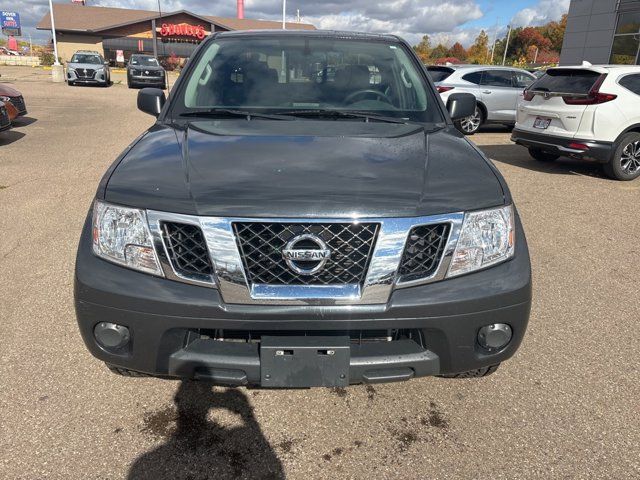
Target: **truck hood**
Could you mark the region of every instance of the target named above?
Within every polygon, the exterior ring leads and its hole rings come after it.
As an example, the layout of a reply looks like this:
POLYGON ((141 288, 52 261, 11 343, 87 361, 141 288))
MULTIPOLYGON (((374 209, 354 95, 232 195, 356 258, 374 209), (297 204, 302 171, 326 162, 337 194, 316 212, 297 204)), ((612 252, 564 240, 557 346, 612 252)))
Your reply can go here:
POLYGON ((413 125, 340 121, 317 121, 213 120, 190 123, 187 127, 154 126, 127 152, 105 182, 104 199, 109 202, 149 209, 196 215, 244 217, 396 217, 440 214, 503 205, 505 193, 495 171, 486 159, 462 137, 448 129, 427 133, 420 127, 413 125))

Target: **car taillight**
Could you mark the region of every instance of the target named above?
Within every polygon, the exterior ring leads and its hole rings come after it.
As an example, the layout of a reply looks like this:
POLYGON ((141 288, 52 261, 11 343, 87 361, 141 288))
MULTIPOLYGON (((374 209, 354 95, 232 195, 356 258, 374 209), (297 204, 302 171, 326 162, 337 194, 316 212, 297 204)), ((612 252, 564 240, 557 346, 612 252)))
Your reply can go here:
POLYGON ((439 93, 443 93, 451 90, 455 88, 454 87, 442 86, 437 86, 437 92, 439 93))
POLYGON ((608 74, 605 73, 600 75, 590 90, 587 96, 564 96, 562 97, 565 103, 569 105, 593 105, 605 103, 614 100, 618 95, 599 92, 599 90, 608 74))
POLYGON ((528 90, 525 90, 523 94, 523 100, 528 101, 534 100, 533 99, 536 94, 528 90))

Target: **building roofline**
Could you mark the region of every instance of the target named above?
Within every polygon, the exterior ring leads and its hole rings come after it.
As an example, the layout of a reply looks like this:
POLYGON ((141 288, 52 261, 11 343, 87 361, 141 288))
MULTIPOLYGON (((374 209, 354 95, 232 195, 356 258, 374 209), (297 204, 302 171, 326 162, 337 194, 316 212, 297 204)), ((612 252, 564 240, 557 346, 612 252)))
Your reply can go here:
POLYGON ((214 24, 221 27, 228 28, 224 25, 218 23, 204 16, 183 9, 176 11, 163 13, 162 15, 156 13, 156 14, 149 17, 130 21, 115 25, 113 25, 92 30, 90 31, 95 33, 122 27, 156 19, 155 20, 180 14, 185 14, 199 19, 206 23, 210 24, 214 24))
MULTIPOLYGON (((228 30, 236 30, 242 27, 242 23, 246 23, 248 27, 257 26, 261 23, 279 24, 279 22, 272 20, 244 19, 237 19, 221 17, 200 15, 184 9, 160 14, 155 11, 120 8, 116 7, 84 6, 74 6, 62 4, 54 4, 54 11, 61 7, 67 12, 69 8, 85 9, 83 13, 88 12, 88 8, 93 12, 103 9, 113 12, 115 9, 124 12, 128 11, 133 15, 141 15, 140 17, 122 22, 122 21, 108 25, 103 25, 92 28, 79 28, 75 25, 71 28, 57 22, 56 31, 62 32, 85 33, 89 34, 98 33, 139 23, 151 21, 182 14, 188 15, 198 19, 207 24, 212 25, 228 30), (236 22, 242 22, 239 26, 236 22)), ((46 13, 36 26, 36 30, 51 30, 49 18, 49 13, 46 13)), ((315 30, 315 26, 307 23, 294 23, 286 22, 294 30, 302 29, 315 30)))

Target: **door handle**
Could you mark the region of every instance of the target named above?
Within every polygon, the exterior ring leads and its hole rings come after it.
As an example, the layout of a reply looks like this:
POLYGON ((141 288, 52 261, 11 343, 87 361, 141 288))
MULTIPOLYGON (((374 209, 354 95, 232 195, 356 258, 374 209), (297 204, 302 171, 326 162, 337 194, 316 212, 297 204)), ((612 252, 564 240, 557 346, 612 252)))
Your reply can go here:
POLYGON ((486 90, 481 93, 486 94, 490 94, 493 92, 489 90, 486 90))

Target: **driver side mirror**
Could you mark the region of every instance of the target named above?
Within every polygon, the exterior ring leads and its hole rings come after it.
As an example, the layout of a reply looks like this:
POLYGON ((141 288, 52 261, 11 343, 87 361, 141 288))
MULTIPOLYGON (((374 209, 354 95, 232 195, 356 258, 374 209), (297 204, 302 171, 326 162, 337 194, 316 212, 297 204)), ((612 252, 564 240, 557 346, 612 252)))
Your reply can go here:
POLYGON ((158 117, 165 103, 166 99, 163 90, 156 88, 144 88, 138 92, 137 103, 138 109, 153 116, 158 117))
POLYGON ((449 96, 447 102, 446 107, 453 121, 459 120, 474 115, 476 106, 476 97, 469 93, 454 93, 449 96))

